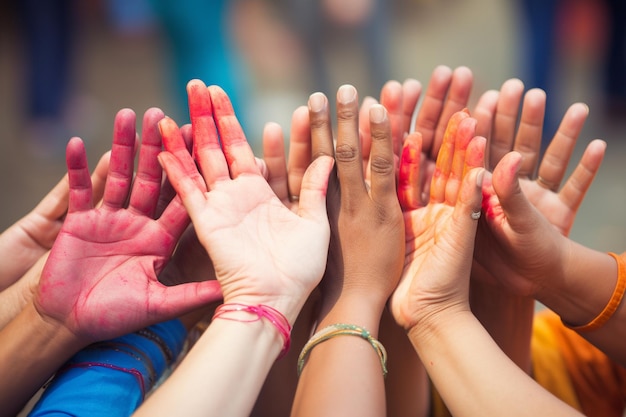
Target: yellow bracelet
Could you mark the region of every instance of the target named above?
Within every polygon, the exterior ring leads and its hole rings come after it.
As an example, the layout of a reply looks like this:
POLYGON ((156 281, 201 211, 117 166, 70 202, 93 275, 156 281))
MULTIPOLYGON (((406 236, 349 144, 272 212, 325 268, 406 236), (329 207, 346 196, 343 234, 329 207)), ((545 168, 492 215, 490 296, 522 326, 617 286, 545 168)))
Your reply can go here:
POLYGON ((580 326, 567 326, 576 331, 581 332, 594 330, 599 328, 605 324, 614 314, 622 301, 626 288, 626 263, 622 257, 614 253, 609 252, 608 254, 616 260, 618 264, 618 274, 617 283, 613 293, 608 303, 598 316, 588 323, 580 326))
POLYGON ((306 358, 312 349, 317 345, 333 337, 341 335, 347 335, 358 336, 368 341, 375 350, 380 359, 384 378, 387 374, 386 361, 387 363, 387 354, 385 349, 381 342, 371 336, 369 331, 359 326, 349 324, 337 323, 328 326, 315 333, 304 346, 298 358, 298 375, 300 375, 304 366, 306 358))

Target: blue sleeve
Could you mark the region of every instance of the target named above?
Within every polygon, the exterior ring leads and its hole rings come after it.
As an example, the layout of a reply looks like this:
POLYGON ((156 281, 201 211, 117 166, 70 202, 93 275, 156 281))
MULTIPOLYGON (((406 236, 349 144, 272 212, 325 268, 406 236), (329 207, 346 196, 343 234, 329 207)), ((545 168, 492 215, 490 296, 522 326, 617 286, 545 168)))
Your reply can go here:
POLYGON ((178 319, 151 326, 134 333, 110 340, 93 344, 82 350, 69 360, 51 381, 29 415, 35 417, 41 416, 112 417, 130 416, 142 403, 146 393, 151 389, 180 354, 186 340, 186 330, 178 319))

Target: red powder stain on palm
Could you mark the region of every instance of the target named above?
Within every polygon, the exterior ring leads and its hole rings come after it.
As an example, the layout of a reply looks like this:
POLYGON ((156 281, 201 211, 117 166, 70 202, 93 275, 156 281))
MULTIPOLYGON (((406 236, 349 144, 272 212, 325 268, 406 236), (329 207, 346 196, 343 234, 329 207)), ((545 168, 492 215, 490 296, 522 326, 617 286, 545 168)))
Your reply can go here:
POLYGON ((491 193, 486 193, 488 192, 483 191, 482 205, 482 209, 486 216, 490 219, 494 219, 496 216, 496 211, 493 206, 491 193))

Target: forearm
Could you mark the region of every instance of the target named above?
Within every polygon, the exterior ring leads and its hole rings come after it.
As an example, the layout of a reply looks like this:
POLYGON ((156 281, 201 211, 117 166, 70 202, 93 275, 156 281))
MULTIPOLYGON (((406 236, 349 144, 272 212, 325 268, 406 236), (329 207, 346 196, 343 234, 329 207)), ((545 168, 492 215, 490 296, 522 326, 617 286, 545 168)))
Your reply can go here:
MULTIPOLYGON (((364 338, 352 335, 337 335, 316 345, 308 352, 298 385, 291 415, 297 417, 322 415, 327 416, 357 415, 362 416, 385 416, 385 401, 383 372, 381 360, 373 346, 364 338), (359 392, 365 395, 353 395, 355 385, 359 387, 359 392)), ((328 311, 322 310, 322 316, 317 325, 317 332, 333 324, 344 324, 355 325, 368 330, 373 338, 378 338, 378 334, 383 305, 374 307, 363 297, 357 295, 340 297, 328 311)))
MULTIPOLYGON (((251 410, 269 370, 281 351, 284 341, 280 334, 268 320, 264 319, 248 322, 243 322, 224 319, 215 319, 199 339, 181 363, 172 374, 147 400, 136 412, 135 416, 159 416, 184 415, 189 417, 198 416, 248 416, 251 410)), ((241 316, 242 320, 249 320, 250 316, 241 316)))
POLYGON ((530 373, 531 369, 531 360, 530 345, 535 305, 534 298, 512 295, 501 288, 476 280, 472 280, 470 286, 470 303, 472 312, 506 355, 525 372, 530 373))
POLYGON ((113 417, 130 415, 141 403, 146 395, 178 357, 184 345, 187 333, 186 329, 178 319, 153 325, 135 332, 110 340, 91 344, 76 354, 58 371, 29 415, 31 417, 48 415, 55 412, 71 415, 96 417, 101 416, 113 417))
POLYGON ((452 414, 456 416, 490 416, 581 415, 542 388, 504 354, 475 317, 468 309, 455 312, 446 311, 431 318, 427 324, 423 322, 409 330, 409 336, 436 387, 452 414))
POLYGON ((379 332, 379 338, 386 348, 388 355, 388 374, 385 382, 387 410, 387 415, 395 417, 425 417, 431 415, 431 388, 427 373, 408 337, 406 331, 395 322, 389 311, 385 309, 381 318, 381 324, 379 332))
POLYGON ((0 414, 10 416, 15 415, 37 391, 57 370, 60 366, 84 345, 77 337, 63 327, 51 322, 44 321, 35 309, 33 304, 29 303, 15 319, 10 322, 0 333, 0 371, 5 377, 0 379, 0 404, 4 404, 0 410, 0 414))
MULTIPOLYGON (((538 295, 537 299, 557 313, 565 324, 574 328, 588 324, 601 314, 611 299, 618 281, 618 264, 614 258, 606 253, 593 250, 572 242, 570 251, 564 266, 563 279, 556 281, 555 287, 547 288, 538 295)), ((626 309, 623 299, 608 320, 597 329, 585 331, 579 331, 581 335, 622 365, 626 365, 626 309)))

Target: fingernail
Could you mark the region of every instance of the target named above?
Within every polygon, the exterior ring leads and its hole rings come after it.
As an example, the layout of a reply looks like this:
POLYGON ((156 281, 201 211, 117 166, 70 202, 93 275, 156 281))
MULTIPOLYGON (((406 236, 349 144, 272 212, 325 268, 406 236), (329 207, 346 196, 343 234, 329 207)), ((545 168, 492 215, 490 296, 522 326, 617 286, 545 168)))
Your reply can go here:
POLYGON ((313 112, 317 112, 322 111, 325 105, 326 100, 324 94, 319 92, 312 94, 309 99, 309 110, 313 112))
POLYGON ((482 188, 482 186, 484 179, 485 170, 483 169, 481 169, 476 178, 476 185, 478 188, 482 188))
POLYGON ((339 88, 337 96, 339 102, 345 104, 349 103, 355 100, 356 96, 356 89, 351 85, 344 85, 339 88))
POLYGON ((370 121, 374 123, 380 123, 384 120, 385 116, 385 110, 383 106, 381 105, 373 105, 370 110, 370 121))

